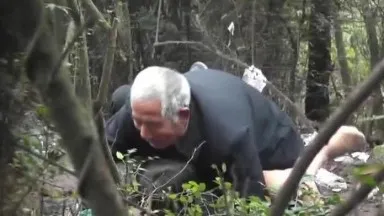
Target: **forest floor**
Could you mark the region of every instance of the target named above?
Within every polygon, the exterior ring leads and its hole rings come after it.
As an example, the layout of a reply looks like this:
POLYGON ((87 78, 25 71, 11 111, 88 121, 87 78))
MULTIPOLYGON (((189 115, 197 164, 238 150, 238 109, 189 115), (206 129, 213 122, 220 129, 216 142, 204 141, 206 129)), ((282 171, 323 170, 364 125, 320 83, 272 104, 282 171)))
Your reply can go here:
MULTIPOLYGON (((344 199, 344 197, 347 198, 354 188, 354 182, 353 178, 351 174, 351 170, 352 166, 344 163, 333 161, 329 161, 323 168, 343 178, 346 182, 348 186, 348 190, 341 192, 333 192, 329 189, 320 188, 321 193, 325 196, 331 195, 333 193, 340 193, 344 199)), ((354 209, 348 216, 379 216, 378 211, 379 207, 382 202, 379 195, 375 195, 367 198, 354 209)), ((63 207, 68 209, 66 211, 70 212, 69 209, 74 207, 75 201, 67 196, 67 198, 61 198, 57 200, 49 198, 48 197, 44 198, 44 211, 43 215, 62 215, 63 207), (63 201, 68 200, 65 202, 63 201)), ((75 190, 76 188, 77 179, 74 177, 67 174, 62 174, 64 175, 57 176, 52 180, 50 182, 52 190, 52 185, 56 185, 56 191, 58 187, 66 194, 71 191, 75 190)), ((72 213, 67 215, 77 215, 73 214, 74 210, 72 210, 72 213)))
MULTIPOLYGON (((345 199, 349 197, 356 187, 355 179, 352 175, 352 171, 353 165, 343 163, 335 161, 329 161, 323 168, 343 178, 346 182, 348 187, 346 191, 340 192, 341 197, 345 199)), ((382 214, 379 215, 379 209, 381 205, 383 200, 381 195, 377 193, 371 193, 368 197, 351 211, 347 216, 381 216, 382 214)), ((330 190, 321 190, 322 194, 326 196, 338 192, 333 192, 330 190)), ((367 152, 367 154, 371 155, 371 151, 367 152)))

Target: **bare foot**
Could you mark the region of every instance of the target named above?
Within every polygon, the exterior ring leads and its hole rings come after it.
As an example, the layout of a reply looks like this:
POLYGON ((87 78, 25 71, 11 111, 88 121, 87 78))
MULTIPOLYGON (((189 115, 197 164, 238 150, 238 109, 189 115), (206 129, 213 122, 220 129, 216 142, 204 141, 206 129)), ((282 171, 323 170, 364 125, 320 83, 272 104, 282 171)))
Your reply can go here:
POLYGON ((358 151, 363 151, 368 144, 363 133, 353 126, 341 126, 331 138, 326 146, 324 146, 324 150, 328 158, 329 159, 333 159, 347 153, 350 153, 358 151))

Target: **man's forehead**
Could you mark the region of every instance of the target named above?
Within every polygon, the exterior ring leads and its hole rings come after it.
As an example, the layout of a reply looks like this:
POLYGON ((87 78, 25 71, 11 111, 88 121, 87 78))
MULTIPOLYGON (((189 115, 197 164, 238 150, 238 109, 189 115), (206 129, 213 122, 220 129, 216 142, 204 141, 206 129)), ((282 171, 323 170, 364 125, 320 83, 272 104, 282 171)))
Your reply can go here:
POLYGON ((146 122, 160 122, 164 119, 162 117, 158 116, 141 115, 134 115, 136 114, 132 112, 132 116, 133 120, 137 121, 146 122))
POLYGON ((144 101, 136 101, 132 103, 132 116, 135 120, 144 121, 150 121, 155 122, 160 121, 163 119, 161 113, 161 105, 159 101, 155 101, 151 100, 152 101, 146 101, 142 100, 144 101))
POLYGON ((150 113, 152 114, 161 113, 161 104, 160 100, 136 100, 131 102, 131 109, 137 113, 150 113))

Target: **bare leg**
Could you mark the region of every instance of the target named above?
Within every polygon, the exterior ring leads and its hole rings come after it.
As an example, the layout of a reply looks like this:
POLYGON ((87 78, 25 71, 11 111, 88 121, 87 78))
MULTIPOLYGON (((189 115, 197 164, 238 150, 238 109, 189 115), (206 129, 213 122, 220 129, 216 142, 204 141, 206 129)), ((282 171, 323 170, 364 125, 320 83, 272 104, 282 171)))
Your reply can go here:
MULTIPOLYGON (((263 171, 263 173, 265 180, 267 188, 271 188, 272 190, 276 190, 283 185, 286 180, 290 174, 292 170, 292 168, 288 168, 290 169, 280 170, 273 170, 263 171)), ((315 175, 318 169, 320 169, 325 162, 328 161, 327 150, 326 148, 323 148, 317 155, 312 162, 308 168, 306 172, 306 174, 313 176, 315 175)), ((312 188, 316 190, 317 190, 317 188, 314 182, 307 182, 308 185, 312 188)))

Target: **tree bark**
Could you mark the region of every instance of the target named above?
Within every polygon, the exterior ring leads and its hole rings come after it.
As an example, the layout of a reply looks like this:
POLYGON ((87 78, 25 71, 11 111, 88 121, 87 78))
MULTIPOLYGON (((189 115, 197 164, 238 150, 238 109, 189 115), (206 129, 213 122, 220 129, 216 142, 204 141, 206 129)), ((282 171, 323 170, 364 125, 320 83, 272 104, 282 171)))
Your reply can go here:
MULTIPOLYGON (((370 63, 372 69, 380 58, 380 51, 377 33, 376 28, 377 21, 375 18, 375 14, 373 14, 373 10, 367 6, 363 8, 363 17, 365 25, 367 37, 368 37, 367 41, 370 53, 370 63)), ((372 102, 371 107, 368 107, 368 116, 379 115, 382 113, 382 105, 383 99, 380 88, 379 86, 372 95, 373 99, 372 102)), ((372 129, 375 121, 367 121, 364 127, 364 131, 367 136, 370 136, 372 133, 372 129)), ((380 129, 384 129, 384 120, 377 120, 377 124, 379 125, 380 129)))
POLYGON ((322 122, 329 116, 329 89, 328 91, 330 72, 332 69, 330 51, 331 44, 330 27, 330 20, 331 0, 325 0, 323 1, 312 1, 311 6, 311 11, 309 29, 309 41, 308 45, 309 51, 308 68, 306 84, 305 111, 307 117, 312 120, 322 122))
POLYGON ((336 46, 337 54, 337 58, 339 63, 340 69, 340 73, 344 89, 346 96, 349 92, 350 87, 351 83, 350 69, 349 67, 345 49, 345 45, 343 39, 342 24, 339 18, 338 10, 334 10, 334 16, 335 14, 334 21, 334 33, 336 46))

